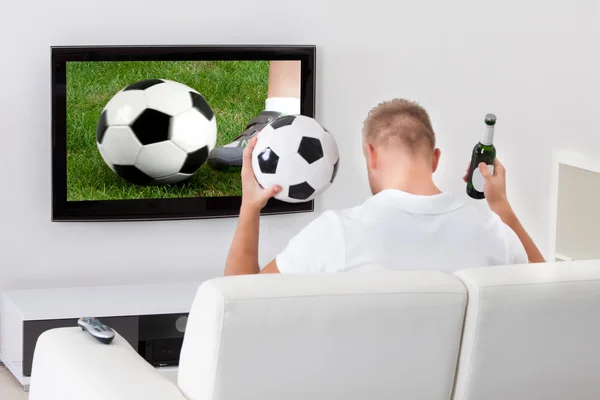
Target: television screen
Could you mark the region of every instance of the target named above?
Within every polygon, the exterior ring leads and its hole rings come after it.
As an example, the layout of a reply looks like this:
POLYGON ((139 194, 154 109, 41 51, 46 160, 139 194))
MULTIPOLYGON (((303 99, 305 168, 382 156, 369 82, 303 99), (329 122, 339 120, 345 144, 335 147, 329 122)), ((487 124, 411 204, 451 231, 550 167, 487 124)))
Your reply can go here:
MULTIPOLYGON (((296 46, 259 47, 219 46, 184 47, 140 47, 52 48, 53 108, 53 220, 106 220, 171 219, 236 216, 241 202, 240 160, 241 148, 257 129, 282 115, 299 114, 314 117, 314 47, 296 46)), ((312 211, 313 203, 288 204, 273 199, 265 208, 264 213, 312 211)))

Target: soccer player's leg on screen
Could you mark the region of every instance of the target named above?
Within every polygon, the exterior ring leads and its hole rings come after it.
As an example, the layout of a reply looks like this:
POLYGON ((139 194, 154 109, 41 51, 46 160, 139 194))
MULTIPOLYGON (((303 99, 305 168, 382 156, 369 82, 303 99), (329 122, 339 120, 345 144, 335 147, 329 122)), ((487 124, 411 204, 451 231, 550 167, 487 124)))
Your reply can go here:
POLYGON ((291 115, 296 114, 300 114, 300 92, 301 86, 300 82, 301 74, 301 61, 270 61, 268 89, 268 97, 265 103, 265 111, 291 115))
POLYGON ((221 170, 237 169, 241 167, 243 158, 243 150, 250 139, 280 116, 300 114, 301 61, 280 61, 270 61, 267 98, 265 102, 265 109, 250 121, 243 132, 232 142, 216 148, 209 154, 208 165, 214 169, 221 170))

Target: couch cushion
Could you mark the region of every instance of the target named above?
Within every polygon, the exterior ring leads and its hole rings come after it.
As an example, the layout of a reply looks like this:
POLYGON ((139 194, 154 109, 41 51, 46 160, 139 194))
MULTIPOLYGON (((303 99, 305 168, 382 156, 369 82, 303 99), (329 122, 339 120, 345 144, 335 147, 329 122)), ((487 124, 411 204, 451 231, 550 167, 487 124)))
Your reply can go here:
POLYGON ((267 275, 228 277, 211 280, 200 287, 189 318, 180 363, 179 386, 190 400, 211 399, 222 400, 257 399, 265 400, 308 399, 450 399, 454 378, 466 300, 466 289, 455 277, 439 272, 383 271, 371 274, 355 273, 312 275, 267 275))
POLYGON ((468 287, 469 298, 455 392, 455 400, 529 400, 600 399, 600 261, 577 262, 511 266, 463 270, 455 273, 468 287))

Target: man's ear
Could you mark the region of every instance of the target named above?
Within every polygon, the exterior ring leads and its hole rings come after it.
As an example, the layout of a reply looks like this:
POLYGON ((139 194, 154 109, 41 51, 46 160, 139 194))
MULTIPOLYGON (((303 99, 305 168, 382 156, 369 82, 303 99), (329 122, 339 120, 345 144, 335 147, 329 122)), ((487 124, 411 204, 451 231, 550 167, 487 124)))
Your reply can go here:
POLYGON ((439 160, 441 156, 441 151, 439 148, 435 148, 433 153, 432 160, 432 172, 435 172, 437 169, 439 164, 439 160))
POLYGON ((364 152, 367 164, 367 169, 372 170, 376 169, 377 165, 377 154, 375 149, 372 145, 368 143, 364 143, 363 146, 363 152, 364 152))

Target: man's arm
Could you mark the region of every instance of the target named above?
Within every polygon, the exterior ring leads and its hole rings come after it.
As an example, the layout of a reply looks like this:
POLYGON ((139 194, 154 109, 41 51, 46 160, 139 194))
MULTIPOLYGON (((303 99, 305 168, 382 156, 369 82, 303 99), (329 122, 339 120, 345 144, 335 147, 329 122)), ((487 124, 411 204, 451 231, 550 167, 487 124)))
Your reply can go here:
POLYGON ((530 263, 542 263, 546 261, 543 256, 525 229, 508 203, 506 203, 505 208, 493 211, 499 216, 503 222, 513 230, 519 239, 525 250, 530 263))
POLYGON ((262 273, 279 273, 275 259, 272 261, 262 270, 260 270, 258 262, 259 223, 260 213, 242 209, 240 212, 239 222, 233 239, 228 257, 226 262, 225 275, 238 275, 262 273))
MULTIPOLYGON (((260 273, 258 258, 259 232, 260 210, 266 205, 267 201, 282 189, 277 186, 267 189, 261 188, 255 178, 252 168, 251 157, 252 151, 256 143, 257 137, 256 135, 248 144, 244 150, 244 157, 241 175, 242 183, 242 204, 237 228, 232 241, 226 264, 225 275, 239 275, 260 273)), ((262 272, 267 273, 279 273, 274 259, 262 272)))
POLYGON ((484 193, 491 210, 499 216, 503 222, 513 230, 519 239, 525 249, 528 259, 530 263, 540 263, 545 261, 541 253, 525 229, 520 222, 509 203, 506 194, 506 172, 504 167, 497 158, 494 165, 494 174, 492 175, 490 170, 484 163, 480 163, 479 169, 485 180, 484 193))

